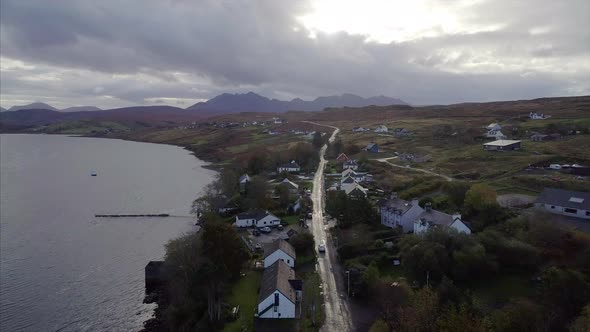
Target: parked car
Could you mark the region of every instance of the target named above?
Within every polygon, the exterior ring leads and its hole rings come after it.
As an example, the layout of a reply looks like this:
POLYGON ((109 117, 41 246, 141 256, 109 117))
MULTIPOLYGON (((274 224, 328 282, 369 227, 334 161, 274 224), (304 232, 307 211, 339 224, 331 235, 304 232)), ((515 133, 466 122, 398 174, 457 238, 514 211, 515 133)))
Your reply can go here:
POLYGON ((257 250, 262 250, 262 245, 260 243, 256 243, 255 248, 257 250))
POLYGON ((284 227, 282 224, 279 224, 277 227, 278 230, 281 231, 285 228, 284 227))
POLYGON ((272 230, 271 228, 267 226, 268 227, 264 227, 260 228, 260 232, 266 233, 270 233, 272 230))
POLYGON ((254 229, 252 233, 254 236, 260 236, 261 232, 257 229, 254 229))
POLYGON ((558 164, 552 164, 548 167, 551 169, 558 170, 562 169, 562 166, 558 164))

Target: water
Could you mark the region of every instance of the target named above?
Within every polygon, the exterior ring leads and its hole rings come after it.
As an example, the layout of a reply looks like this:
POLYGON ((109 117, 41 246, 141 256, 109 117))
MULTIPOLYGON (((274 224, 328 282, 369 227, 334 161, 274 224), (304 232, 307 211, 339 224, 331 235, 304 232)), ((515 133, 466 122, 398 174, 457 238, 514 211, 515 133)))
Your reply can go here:
POLYGON ((192 201, 213 176, 214 172, 201 167, 203 163, 181 148, 171 146, 103 139, 39 135, 0 135, 0 331, 138 331, 153 312, 153 305, 142 305, 144 290, 144 268, 148 261, 160 259, 164 256, 164 244, 170 239, 194 227, 191 218, 129 218, 115 219, 93 218, 96 213, 165 213, 188 216, 192 201))

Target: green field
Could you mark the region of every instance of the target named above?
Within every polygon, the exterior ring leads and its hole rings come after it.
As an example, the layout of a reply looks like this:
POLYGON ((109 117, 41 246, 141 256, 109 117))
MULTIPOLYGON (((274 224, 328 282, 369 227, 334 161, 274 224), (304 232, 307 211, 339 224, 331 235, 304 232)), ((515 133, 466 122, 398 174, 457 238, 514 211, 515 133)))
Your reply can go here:
POLYGON ((231 295, 228 301, 230 308, 240 305, 240 313, 238 319, 225 325, 224 331, 229 332, 254 331, 254 315, 256 308, 258 297, 258 293, 261 281, 262 273, 258 271, 248 271, 246 276, 242 277, 232 288, 231 295))

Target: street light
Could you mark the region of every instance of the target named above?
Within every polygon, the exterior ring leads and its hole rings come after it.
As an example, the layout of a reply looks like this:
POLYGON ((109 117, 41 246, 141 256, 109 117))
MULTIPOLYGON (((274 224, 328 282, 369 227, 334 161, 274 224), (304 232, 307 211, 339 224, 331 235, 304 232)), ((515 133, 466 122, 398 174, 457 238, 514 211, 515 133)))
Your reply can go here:
POLYGON ((346 270, 345 272, 347 276, 347 294, 349 298, 350 296, 350 270, 346 270))

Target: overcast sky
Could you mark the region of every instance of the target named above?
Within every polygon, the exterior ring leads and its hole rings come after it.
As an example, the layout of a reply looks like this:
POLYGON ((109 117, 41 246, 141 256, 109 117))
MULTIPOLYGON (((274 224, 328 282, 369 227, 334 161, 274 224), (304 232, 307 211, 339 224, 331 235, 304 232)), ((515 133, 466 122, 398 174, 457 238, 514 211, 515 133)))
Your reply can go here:
POLYGON ((41 101, 60 107, 93 105, 104 108, 132 105, 163 104, 184 107, 224 92, 254 92, 270 97, 285 99, 297 97, 309 99, 324 95, 354 93, 365 97, 383 94, 417 104, 502 100, 590 94, 590 0, 465 0, 461 1, 431 0, 294 1, 152 0, 2 0, 0 11, 1 103, 3 107, 41 101))

